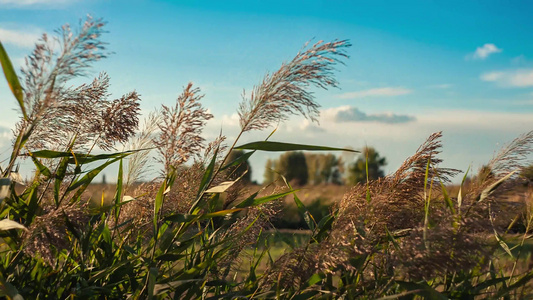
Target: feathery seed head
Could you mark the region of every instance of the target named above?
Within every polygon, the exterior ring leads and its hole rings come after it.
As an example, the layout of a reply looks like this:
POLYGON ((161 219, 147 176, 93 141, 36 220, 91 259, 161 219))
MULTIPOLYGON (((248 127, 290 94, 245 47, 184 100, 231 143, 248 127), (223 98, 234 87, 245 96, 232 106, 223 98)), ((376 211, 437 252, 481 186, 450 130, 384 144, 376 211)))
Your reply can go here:
POLYGON ((238 111, 242 132, 270 127, 272 123, 287 119, 292 114, 300 114, 313 121, 317 121, 319 104, 315 102, 312 92, 307 91, 308 86, 314 86, 325 89, 329 87, 336 87, 338 83, 333 75, 335 63, 343 63, 339 58, 346 58, 345 48, 351 46, 347 40, 324 43, 320 41, 305 51, 300 51, 292 61, 282 64, 279 70, 271 74, 266 74, 261 84, 254 87, 248 100, 244 95, 238 111))
POLYGON ((160 133, 153 141, 159 154, 158 160, 163 164, 167 174, 172 166, 175 168, 189 160, 190 157, 201 151, 203 147, 204 139, 201 135, 205 122, 214 117, 204 109, 199 101, 204 97, 200 93, 200 88, 194 88, 191 82, 184 89, 182 93, 177 99, 175 106, 171 107, 163 106, 161 112, 161 117, 159 125, 160 133))

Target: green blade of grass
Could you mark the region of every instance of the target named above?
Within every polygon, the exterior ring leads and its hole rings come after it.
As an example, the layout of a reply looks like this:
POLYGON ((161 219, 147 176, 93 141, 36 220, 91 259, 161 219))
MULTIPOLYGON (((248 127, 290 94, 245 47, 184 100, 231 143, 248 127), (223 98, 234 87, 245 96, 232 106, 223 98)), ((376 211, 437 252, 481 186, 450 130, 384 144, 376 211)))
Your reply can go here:
POLYGON ((54 198, 56 206, 59 206, 60 200, 60 190, 61 184, 63 181, 65 177, 68 167, 68 159, 67 157, 63 157, 60 162, 56 172, 55 171, 54 192, 54 198))
POLYGON ((479 202, 481 202, 488 198, 493 191, 501 185, 504 181, 508 179, 518 171, 516 170, 511 172, 488 187, 482 191, 480 195, 478 196, 476 200, 479 202))
POLYGON ((39 208, 39 204, 38 189, 40 185, 38 179, 36 179, 32 185, 24 192, 24 197, 26 198, 26 202, 28 206, 26 217, 26 225, 29 226, 32 222, 36 213, 39 208))
POLYGON ((154 232, 157 232, 157 226, 159 218, 159 211, 162 206, 165 195, 167 190, 169 190, 168 183, 169 176, 167 176, 167 177, 163 182, 156 195, 154 202, 153 222, 154 228, 154 232))
POLYGON ((230 162, 220 169, 223 170, 239 165, 249 159, 255 152, 256 151, 252 151, 245 153, 231 162, 230 162))
POLYGON ((463 187, 468 175, 470 168, 470 166, 469 166, 462 179, 460 187, 458 193, 457 198, 457 202, 459 213, 462 205, 462 191, 463 187))
POLYGON ((3 275, 0 275, 0 291, 3 295, 1 296, 7 296, 8 299, 17 300, 24 300, 24 298, 20 295, 18 291, 12 284, 8 282, 4 279, 3 275))
POLYGON ((317 226, 318 230, 318 232, 312 237, 311 241, 314 242, 319 242, 326 238, 332 226, 333 222, 335 219, 334 215, 329 214, 323 217, 319 222, 317 226))
POLYGON ((211 180, 215 171, 216 159, 219 150, 218 146, 214 152, 211 160, 205 171, 198 189, 196 200, 190 208, 188 212, 190 214, 194 212, 200 203, 205 192, 208 189, 210 184, 211 184, 211 180))
POLYGON ((337 151, 360 152, 352 149, 338 148, 323 146, 309 145, 288 143, 267 141, 258 141, 235 147, 235 149, 244 150, 256 150, 276 152, 279 151, 301 151, 305 150, 310 151, 337 151))
POLYGON ((223 216, 242 210, 242 209, 237 208, 235 209, 231 209, 219 211, 211 213, 203 214, 172 214, 164 219, 168 221, 181 223, 197 221, 201 220, 210 219, 215 217, 219 217, 223 216))
POLYGON ((256 206, 285 196, 288 195, 292 194, 298 191, 299 190, 292 190, 290 191, 285 192, 258 198, 256 200, 257 193, 255 193, 251 196, 237 205, 236 208, 244 208, 252 206, 256 206))
POLYGON ((71 164, 85 164, 101 160, 104 160, 116 158, 123 158, 129 155, 142 150, 133 150, 115 153, 107 154, 88 155, 88 154, 63 151, 41 150, 30 153, 25 153, 20 156, 29 156, 37 158, 58 158, 67 157, 69 158, 68 163, 71 164))
MULTIPOLYGON (((308 228, 314 232, 316 228, 317 224, 314 218, 307 208, 301 201, 295 192, 294 194, 293 192, 294 200, 294 201, 297 207, 298 213, 302 216, 308 227, 308 228)), ((291 185, 286 178, 286 177, 281 174, 279 174, 279 175, 290 190, 294 190, 293 189, 291 185)))
POLYGON ((44 166, 37 158, 30 153, 31 158, 35 165, 38 171, 42 174, 47 177, 51 177, 51 172, 48 167, 44 166))
POLYGON ((434 289, 425 282, 421 283, 409 282, 401 281, 397 281, 398 284, 404 289, 409 292, 409 291, 413 291, 414 293, 423 297, 426 299, 436 299, 434 300, 449 299, 434 289))
POLYGON ((494 233, 494 235, 499 244, 504 251, 512 258, 514 258, 514 257, 509 247, 505 241, 504 241, 500 235, 496 230, 497 229, 493 229, 494 233))
POLYGON ((453 215, 457 214, 456 213, 453 203, 450 197, 449 196, 445 186, 442 181, 439 181, 440 183, 444 199, 447 206, 450 210, 453 215))
POLYGON ((80 179, 75 181, 68 187, 67 191, 71 191, 74 190, 79 187, 87 187, 98 174, 104 169, 108 166, 122 159, 123 158, 118 158, 107 161, 106 163, 105 163, 93 169, 88 172, 81 178, 80 179))
POLYGON ((23 99, 23 91, 10 59, 1 42, 0 43, 0 63, 2 66, 5 77, 12 92, 14 96, 17 100, 20 108, 23 115, 24 119, 28 120, 28 118, 25 107, 23 99))
POLYGON ((118 175, 114 200, 115 206, 115 218, 118 223, 121 207, 120 205, 119 205, 122 200, 123 188, 123 161, 124 160, 120 159, 118 175))
POLYGON ((393 244, 394 247, 396 251, 400 251, 400 247, 396 239, 390 232, 386 226, 385 225, 385 230, 388 238, 393 244))
POLYGON ((517 281, 511 285, 507 286, 505 286, 501 289, 498 292, 493 298, 494 299, 499 299, 505 296, 508 296, 510 292, 514 290, 522 287, 529 284, 531 280, 532 278, 533 280, 533 271, 530 271, 517 281))

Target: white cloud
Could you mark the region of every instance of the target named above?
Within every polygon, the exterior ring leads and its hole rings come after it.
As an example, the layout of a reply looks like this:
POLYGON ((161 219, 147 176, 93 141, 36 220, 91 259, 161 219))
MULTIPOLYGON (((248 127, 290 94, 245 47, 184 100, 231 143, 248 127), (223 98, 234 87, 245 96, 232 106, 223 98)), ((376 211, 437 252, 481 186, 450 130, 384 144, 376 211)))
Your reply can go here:
POLYGON ((485 73, 480 76, 480 79, 484 81, 495 82, 500 86, 513 87, 529 87, 533 86, 533 69, 518 69, 520 70, 501 71, 497 71, 485 73))
POLYGON ((234 113, 230 115, 223 115, 222 118, 222 126, 238 126, 240 123, 240 119, 238 114, 236 113, 234 113))
MULTIPOLYGON (((415 116, 418 121, 392 125, 374 122, 360 122, 356 123, 336 122, 327 118, 325 111, 320 119, 320 127, 324 130, 312 132, 300 130, 302 118, 293 118, 279 127, 270 140, 315 145, 324 145, 334 147, 345 147, 350 146, 357 150, 367 145, 375 147, 390 163, 386 166, 386 173, 394 172, 405 159, 414 154, 419 145, 433 132, 443 131, 443 151, 439 156, 444 160, 441 167, 450 167, 465 170, 470 166, 475 170, 483 164, 488 162, 503 145, 533 127, 533 113, 508 113, 462 110, 442 110, 426 111, 415 116)), ((252 165, 252 178, 261 181, 266 159, 279 157, 280 153, 258 152, 252 156, 250 161, 252 165)), ((244 136, 240 144, 265 139, 272 130, 251 133, 244 136)), ((458 176, 454 181, 459 183, 462 176, 458 176)), ((221 128, 216 128, 216 133, 221 128)), ((342 154, 337 151, 336 155, 342 154)))
POLYGON ((502 79, 503 77, 504 79, 505 73, 503 72, 487 72, 489 73, 485 73, 480 76, 481 80, 486 81, 497 81, 502 79))
POLYGON ((300 123, 299 128, 299 129, 303 131, 312 133, 323 132, 326 130, 317 124, 306 119, 305 119, 300 123))
POLYGON ((0 139, 10 140, 12 137, 12 131, 10 129, 6 127, 0 126, 0 139))
POLYGON ((339 95, 338 98, 345 99, 350 99, 368 97, 389 97, 409 94, 413 92, 413 90, 402 87, 387 87, 383 88, 377 88, 353 92, 349 92, 339 95))
POLYGON ((322 111, 322 115, 324 119, 335 122, 339 123, 346 122, 371 122, 391 124, 405 123, 410 122, 416 119, 412 116, 404 115, 400 115, 388 112, 389 113, 373 114, 368 114, 362 111, 355 107, 349 106, 342 106, 340 107, 327 109, 322 111))
POLYGON ((42 35, 36 30, 28 31, 16 30, 12 30, 0 28, 0 41, 4 44, 11 44, 19 47, 28 48, 32 48, 36 42, 42 35))
POLYGON ((490 43, 485 43, 482 47, 478 47, 474 53, 466 57, 468 58, 466 59, 471 58, 477 60, 483 60, 489 57, 491 54, 498 53, 502 52, 503 50, 499 48, 494 44, 490 43))

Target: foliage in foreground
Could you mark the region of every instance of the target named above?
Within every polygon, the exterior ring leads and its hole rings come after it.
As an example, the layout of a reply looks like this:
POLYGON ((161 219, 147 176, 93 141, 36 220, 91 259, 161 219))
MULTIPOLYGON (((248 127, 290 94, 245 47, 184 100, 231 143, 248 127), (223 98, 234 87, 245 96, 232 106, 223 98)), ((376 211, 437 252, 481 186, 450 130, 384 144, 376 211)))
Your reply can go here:
POLYGON ((263 129, 295 113, 313 120, 318 116, 318 105, 307 88, 312 85, 324 88, 336 86, 334 67, 346 54, 347 41, 321 42, 306 48, 277 71, 268 75, 239 106, 241 132, 229 148, 222 136, 206 145, 200 134, 205 123, 212 117, 200 103, 200 89, 187 85, 173 107, 165 107, 150 116, 138 131, 138 95, 133 92, 113 101, 107 99, 108 77, 103 73, 91 83, 75 88, 65 88, 69 80, 83 74, 90 63, 106 56, 104 44, 99 41, 104 23, 89 18, 76 36, 65 25, 60 32, 61 51, 56 54, 48 37, 44 35, 29 58, 20 83, 1 44, 0 57, 5 76, 20 108, 21 119, 16 128, 12 154, 2 173, 1 185, 0 224, 0 294, 10 299, 65 298, 162 298, 185 299, 258 298, 300 299, 314 298, 462 298, 519 298, 532 292, 533 270, 523 262, 529 262, 525 248, 533 218, 532 196, 527 196, 527 205, 514 206, 503 201, 503 196, 520 178, 517 173, 531 149, 533 131, 515 140, 489 163, 493 175, 474 183, 454 197, 448 195, 443 185, 459 171, 439 167, 440 133, 433 134, 394 174, 354 186, 328 215, 319 220, 309 213, 287 181, 285 189, 263 197, 242 190, 232 171, 257 151, 314 150, 342 150, 325 147, 264 141, 237 146, 240 136, 249 131, 263 129), (278 200, 287 196, 293 198, 311 233, 306 242, 276 259, 271 256, 261 236, 279 211, 278 200), (98 173, 114 162, 119 162, 116 193, 112 205, 91 207, 84 191, 98 173), (153 147, 163 168, 158 178, 135 189, 131 186, 148 167, 153 147), (32 159, 35 166, 34 176, 19 193, 15 188, 19 159, 32 159), (522 213, 526 232, 511 244, 505 241, 507 229, 522 213), (94 147, 110 150, 125 142, 130 150, 106 154, 91 154, 94 147), (232 161, 228 160, 229 152, 239 150, 251 150, 232 161), (249 270, 241 275, 238 266, 246 259, 251 261, 249 270), (262 275, 256 269, 262 259, 270 265, 262 275), (122 164, 127 157, 127 172, 122 164), (249 257, 245 249, 254 249, 249 257))

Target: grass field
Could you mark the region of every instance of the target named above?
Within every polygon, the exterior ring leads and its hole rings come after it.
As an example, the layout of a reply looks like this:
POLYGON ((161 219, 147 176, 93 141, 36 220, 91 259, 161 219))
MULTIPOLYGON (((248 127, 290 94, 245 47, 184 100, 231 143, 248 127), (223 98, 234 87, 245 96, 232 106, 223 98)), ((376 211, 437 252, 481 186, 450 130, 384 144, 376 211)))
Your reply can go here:
MULTIPOLYGON (((105 44, 99 40, 105 21, 88 18, 75 33, 67 25, 59 29, 55 38, 39 40, 20 79, 0 42, 0 64, 19 107, 20 121, 14 128, 15 137, 10 157, 0 169, 0 297, 11 299, 210 299, 397 299, 466 299, 489 298, 520 299, 533 294, 533 267, 531 263, 533 216, 533 191, 520 175, 533 151, 533 130, 520 136, 499 151, 481 173, 457 187, 446 187, 462 172, 441 166, 442 132, 434 132, 392 173, 376 179, 369 178, 352 186, 328 185, 293 187, 285 181, 265 188, 244 184, 238 169, 256 151, 356 151, 352 150, 265 140, 241 145, 240 137, 247 132, 271 128, 295 113, 314 121, 320 112, 309 86, 320 88, 336 87, 335 66, 347 58, 346 48, 351 46, 347 39, 305 45, 297 55, 274 72, 268 73, 238 107, 240 131, 232 142, 221 136, 206 142, 201 132, 213 115, 201 104, 202 92, 191 83, 185 86, 172 107, 163 105, 140 125, 140 96, 134 91, 110 101, 109 78, 105 73, 74 89, 65 84, 85 73, 90 64, 106 56, 105 44), (139 181, 153 156, 161 165, 160 175, 151 181, 128 188, 127 183, 139 181), (93 180, 112 163, 119 163, 115 185, 93 184, 93 180), (23 157, 34 164, 33 177, 20 186, 19 161, 23 157), (230 160, 232 150, 249 150, 230 160), (129 151, 115 152, 119 144, 127 144, 129 151), (61 51, 50 50, 59 44, 61 51), (94 155, 93 149, 105 151, 94 155)), ((369 173, 369 161, 360 167, 369 173)))

